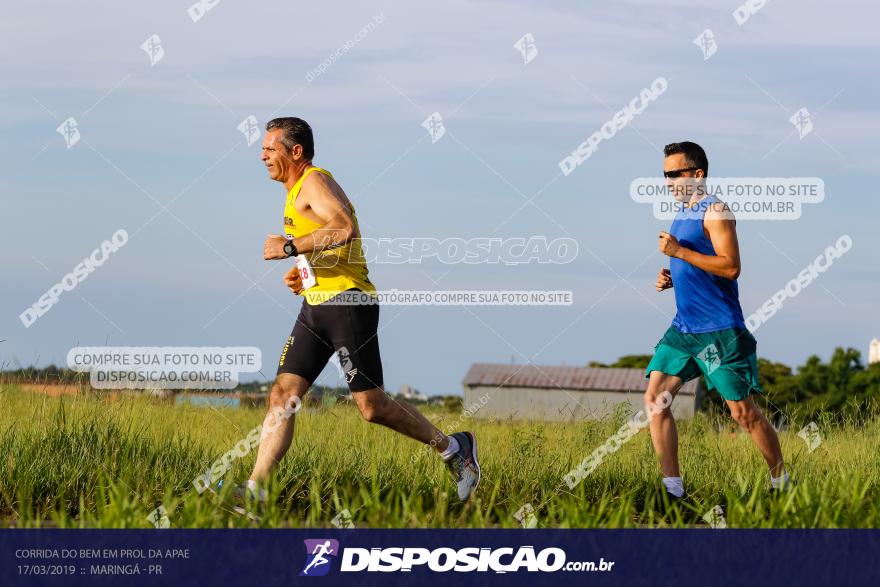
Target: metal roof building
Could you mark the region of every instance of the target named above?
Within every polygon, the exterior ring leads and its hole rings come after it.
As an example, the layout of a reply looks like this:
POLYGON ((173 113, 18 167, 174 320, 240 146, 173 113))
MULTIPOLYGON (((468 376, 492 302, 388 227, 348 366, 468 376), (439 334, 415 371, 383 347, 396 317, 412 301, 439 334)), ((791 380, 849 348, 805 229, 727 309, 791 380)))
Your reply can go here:
MULTIPOLYGON (((628 404, 633 413, 643 409, 643 395, 647 388, 643 369, 491 364, 478 363, 471 366, 463 381, 465 413, 477 417, 576 421, 586 419, 600 419, 614 414, 620 404, 628 404)), ((686 383, 678 393, 672 407, 675 418, 688 418, 694 415, 699 378, 686 383)))

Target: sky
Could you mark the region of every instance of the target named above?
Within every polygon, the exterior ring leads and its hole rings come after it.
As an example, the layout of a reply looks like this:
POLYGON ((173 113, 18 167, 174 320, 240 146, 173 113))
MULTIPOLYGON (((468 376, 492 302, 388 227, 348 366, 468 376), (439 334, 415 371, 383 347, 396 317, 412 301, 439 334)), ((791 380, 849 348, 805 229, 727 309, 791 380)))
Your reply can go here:
MULTIPOLYGON (((836 346, 856 347, 867 361, 868 341, 880 335, 877 301, 878 206, 874 192, 879 166, 877 5, 867 1, 769 1, 738 25, 746 11, 735 2, 657 1, 601 3, 570 2, 332 2, 304 5, 221 0, 207 8, 184 3, 36 2, 10 6, 0 24, 2 103, 0 254, 5 276, 0 301, 0 365, 64 365, 69 350, 78 345, 258 347, 263 355, 262 372, 243 377, 268 381, 301 304, 281 283, 286 263, 262 260, 264 235, 280 232, 285 189, 268 178, 260 159, 260 140, 250 145, 238 126, 251 115, 261 127, 274 116, 300 116, 315 129, 316 164, 329 169, 353 201, 364 238, 570 238, 579 243, 572 262, 553 264, 372 263, 369 273, 380 290, 563 290, 573 292, 572 305, 489 307, 383 306, 379 336, 387 390, 409 384, 428 394, 460 394, 462 377, 473 362, 580 366, 629 354, 649 354, 675 314, 673 294, 654 292, 655 276, 669 262, 657 250, 657 233, 670 225, 628 195, 633 179, 660 175, 663 145, 684 139, 700 143, 708 153, 711 175, 721 177, 817 177, 825 182, 825 200, 805 206, 797 220, 743 220, 738 223, 743 269, 738 283, 745 315, 757 309, 844 234, 853 246, 756 331, 759 356, 797 366, 813 353, 827 359, 836 346), (120 228, 130 239, 26 329, 19 315, 120 228), (561 174, 559 162, 661 76, 668 88, 568 175, 561 174), (73 116, 80 139, 69 146, 56 127, 73 116), (809 110, 812 129, 803 135, 789 119, 801 108, 809 110), (445 134, 433 138, 422 124, 433 112, 441 115, 445 134), (709 28, 716 50, 709 55, 694 40, 709 28), (155 34, 152 54, 141 48, 155 34)), ((332 365, 317 382, 341 384, 332 365)))

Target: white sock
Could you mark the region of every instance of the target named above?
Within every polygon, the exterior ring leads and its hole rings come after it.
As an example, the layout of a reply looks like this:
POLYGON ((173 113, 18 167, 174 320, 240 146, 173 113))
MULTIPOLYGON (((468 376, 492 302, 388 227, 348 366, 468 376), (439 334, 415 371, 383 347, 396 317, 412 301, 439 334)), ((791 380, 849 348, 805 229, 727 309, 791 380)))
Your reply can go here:
POLYGON ((681 477, 664 477, 662 481, 668 493, 676 497, 681 497, 684 495, 684 491, 683 482, 681 477))
POLYGON ((443 460, 446 461, 448 460, 460 450, 460 446, 457 440, 452 436, 447 436, 449 443, 447 449, 443 451, 440 455, 443 460))
POLYGON ((251 479, 249 479, 246 484, 248 490, 255 493, 258 491, 258 485, 256 481, 251 479))
POLYGON ((788 472, 785 470, 782 477, 773 477, 772 473, 770 478, 771 482, 771 487, 775 489, 785 489, 789 486, 789 482, 790 478, 788 472))

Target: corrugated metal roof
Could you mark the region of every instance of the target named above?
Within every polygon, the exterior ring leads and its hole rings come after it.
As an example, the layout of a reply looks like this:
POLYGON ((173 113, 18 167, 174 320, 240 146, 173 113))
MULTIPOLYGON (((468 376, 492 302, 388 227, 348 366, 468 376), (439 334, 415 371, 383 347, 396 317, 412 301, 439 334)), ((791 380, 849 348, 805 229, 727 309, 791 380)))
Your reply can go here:
MULTIPOLYGON (((590 391, 646 391, 648 382, 644 377, 644 370, 636 368, 599 368, 579 367, 476 363, 471 366, 462 383, 467 386, 481 385, 499 387, 526 387, 546 389, 560 388, 569 390, 590 391)), ((695 393, 698 380, 692 380, 683 386, 679 393, 690 394, 695 393)))

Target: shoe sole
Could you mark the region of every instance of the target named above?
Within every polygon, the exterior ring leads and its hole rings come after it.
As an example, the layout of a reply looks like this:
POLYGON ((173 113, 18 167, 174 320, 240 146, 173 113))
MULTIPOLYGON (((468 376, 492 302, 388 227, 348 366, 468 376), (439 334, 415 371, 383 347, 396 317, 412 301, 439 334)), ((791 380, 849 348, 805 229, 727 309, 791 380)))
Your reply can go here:
POLYGON ((469 432, 465 432, 471 443, 472 459, 476 469, 476 481, 468 497, 470 498, 476 491, 479 485, 481 478, 481 471, 477 454, 477 442, 475 436, 469 432))

